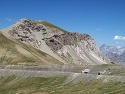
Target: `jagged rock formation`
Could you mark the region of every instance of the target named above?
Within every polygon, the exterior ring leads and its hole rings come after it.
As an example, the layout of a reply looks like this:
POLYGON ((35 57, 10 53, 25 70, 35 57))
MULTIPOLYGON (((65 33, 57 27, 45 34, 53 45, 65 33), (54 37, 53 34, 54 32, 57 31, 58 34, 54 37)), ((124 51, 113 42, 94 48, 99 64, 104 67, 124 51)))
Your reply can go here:
POLYGON ((125 47, 118 47, 112 46, 108 46, 104 44, 100 46, 100 53, 104 56, 112 60, 114 63, 122 65, 125 65, 125 47))
MULTIPOLYGON (((64 44, 64 46, 68 45, 73 46, 77 46, 77 42, 81 42, 82 40, 87 41, 88 45, 87 43, 86 48, 92 50, 97 49, 93 47, 90 46, 92 46, 91 43, 88 41, 91 40, 92 41, 91 37, 89 35, 85 34, 81 35, 83 34, 75 33, 67 33, 65 34, 59 35, 55 35, 49 38, 45 39, 45 40, 47 44, 48 45, 55 51, 60 50, 63 46, 64 44)), ((94 44, 95 47, 94 41, 92 44, 94 44)))
POLYGON ((97 64, 101 63, 101 62, 103 63, 100 58, 102 57, 98 54, 98 49, 96 47, 95 43, 92 38, 89 35, 85 34, 71 33, 67 33, 65 34, 59 35, 55 35, 52 37, 45 39, 46 44, 53 50, 59 54, 61 55, 59 56, 61 56, 69 62, 72 63, 74 63, 74 61, 78 63, 75 64, 82 64, 83 61, 84 63, 85 64, 95 64, 93 63, 97 64), (99 61, 100 59, 100 62, 99 61))
POLYGON ((99 55, 99 50, 98 50, 94 41, 89 35, 85 34, 71 33, 57 27, 51 24, 44 21, 35 21, 27 19, 21 19, 18 21, 13 25, 9 27, 2 30, 3 34, 7 37, 11 39, 15 39, 19 40, 24 43, 26 43, 52 56, 63 63, 69 63, 81 65, 86 65, 103 64, 107 64, 107 63, 104 58, 99 55))

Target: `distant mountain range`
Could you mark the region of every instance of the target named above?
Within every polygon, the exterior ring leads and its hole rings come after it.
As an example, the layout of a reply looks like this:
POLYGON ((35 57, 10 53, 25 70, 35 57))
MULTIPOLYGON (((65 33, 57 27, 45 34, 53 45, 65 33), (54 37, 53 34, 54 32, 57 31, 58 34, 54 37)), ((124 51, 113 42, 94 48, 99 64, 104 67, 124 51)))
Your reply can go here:
POLYGON ((120 47, 112 46, 108 46, 104 44, 99 47, 101 55, 102 55, 108 58, 114 62, 114 63, 122 65, 125 65, 125 47, 120 47))
POLYGON ((102 57, 99 53, 99 50, 96 45, 93 39, 87 34, 80 34, 76 32, 74 33, 66 31, 52 24, 42 20, 37 21, 23 18, 23 19, 18 20, 17 22, 9 27, 3 29, 1 33, 0 31, 0 43, 1 41, 0 49, 1 53, 0 56, 1 60, 0 62, 5 63, 11 62, 17 64, 26 64, 30 62, 31 64, 31 62, 36 64, 41 62, 41 64, 66 64, 85 65, 91 65, 104 64, 108 64, 107 60, 102 57))

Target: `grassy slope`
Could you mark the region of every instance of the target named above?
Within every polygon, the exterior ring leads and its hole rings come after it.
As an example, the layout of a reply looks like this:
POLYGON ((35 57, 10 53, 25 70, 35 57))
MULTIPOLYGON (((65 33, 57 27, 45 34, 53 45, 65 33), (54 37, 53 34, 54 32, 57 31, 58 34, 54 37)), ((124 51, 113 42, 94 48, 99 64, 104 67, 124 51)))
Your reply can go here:
POLYGON ((42 22, 38 22, 40 23, 51 28, 56 28, 64 32, 64 33, 68 33, 68 31, 62 29, 52 24, 45 21, 40 21, 42 22))
POLYGON ((1 51, 0 56, 0 64, 15 64, 22 63, 36 65, 47 63, 53 63, 51 62, 60 64, 62 63, 52 57, 43 52, 40 51, 26 44, 21 43, 20 41, 16 40, 13 41, 8 39, 0 32, 0 53, 1 51), (23 54, 16 50, 18 49, 16 47, 17 45, 22 48, 29 52, 31 55, 32 56, 28 56, 23 54))
POLYGON ((23 78, 14 76, 11 76, 7 77, 0 77, 0 94, 124 94, 125 92, 125 83, 115 82, 102 83, 101 81, 92 81, 88 83, 84 84, 79 83, 77 84, 63 84, 63 83, 66 78, 67 77, 58 78, 60 77, 50 78, 39 78, 41 77, 35 78, 36 77, 30 78, 23 78))

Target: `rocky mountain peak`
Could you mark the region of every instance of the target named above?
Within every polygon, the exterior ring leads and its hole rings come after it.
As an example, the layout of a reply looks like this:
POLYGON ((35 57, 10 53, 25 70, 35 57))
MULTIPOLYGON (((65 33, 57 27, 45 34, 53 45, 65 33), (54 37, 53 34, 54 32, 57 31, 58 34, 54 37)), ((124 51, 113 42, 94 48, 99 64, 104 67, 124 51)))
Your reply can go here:
POLYGON ((94 48, 95 46, 94 40, 87 34, 72 33, 67 33, 65 34, 59 35, 55 35, 49 38, 46 38, 45 40, 48 46, 49 46, 54 50, 56 51, 60 49, 64 46, 68 46, 66 45, 73 46, 77 46, 79 41, 80 43, 81 41, 81 43, 85 41, 87 41, 87 44, 84 45, 84 48, 89 50, 94 51, 98 49, 94 48))
POLYGON ((123 53, 125 51, 125 47, 112 46, 110 46, 103 44, 105 45, 100 46, 100 51, 102 52, 109 53, 107 52, 114 53, 115 53, 119 55, 123 53))
POLYGON ((125 64, 125 57, 124 59, 125 55, 125 47, 109 46, 105 45, 106 46, 103 45, 101 46, 100 47, 100 53, 104 56, 110 59, 117 64, 125 64))
POLYGON ((2 30, 3 34, 8 37, 9 36, 14 39, 20 40, 21 42, 26 43, 48 54, 52 56, 58 60, 64 63, 69 63, 81 65, 81 64, 85 65, 102 64, 106 64, 106 62, 103 57, 100 56, 99 51, 94 41, 88 34, 83 34, 75 33, 68 32, 52 24, 45 21, 36 21, 28 19, 23 18, 18 21, 13 25, 7 28, 2 30))

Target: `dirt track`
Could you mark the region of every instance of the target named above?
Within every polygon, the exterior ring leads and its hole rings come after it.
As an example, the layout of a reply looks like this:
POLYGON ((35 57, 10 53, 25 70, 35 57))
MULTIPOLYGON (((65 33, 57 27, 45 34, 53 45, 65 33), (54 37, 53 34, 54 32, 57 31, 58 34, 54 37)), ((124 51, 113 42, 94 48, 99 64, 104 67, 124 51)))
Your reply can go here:
POLYGON ((88 82, 92 80, 101 79, 104 81, 102 82, 112 81, 116 81, 125 82, 125 76, 117 76, 105 75, 89 74, 82 74, 80 71, 79 73, 80 69, 77 69, 76 68, 71 66, 70 67, 68 66, 69 67, 65 66, 44 66, 38 67, 40 66, 34 67, 28 67, 24 66, 26 67, 22 66, 24 67, 18 66, 8 66, 4 68, 1 68, 0 71, 0 76, 7 76, 14 75, 24 77, 48 77, 46 78, 51 77, 62 77, 66 76, 67 78, 64 83, 68 83, 70 82, 74 83, 83 82, 83 83, 88 82), (76 69, 76 70, 74 72, 73 70, 74 69, 76 69), (76 71, 77 70, 78 71, 76 72, 75 72, 76 71))

